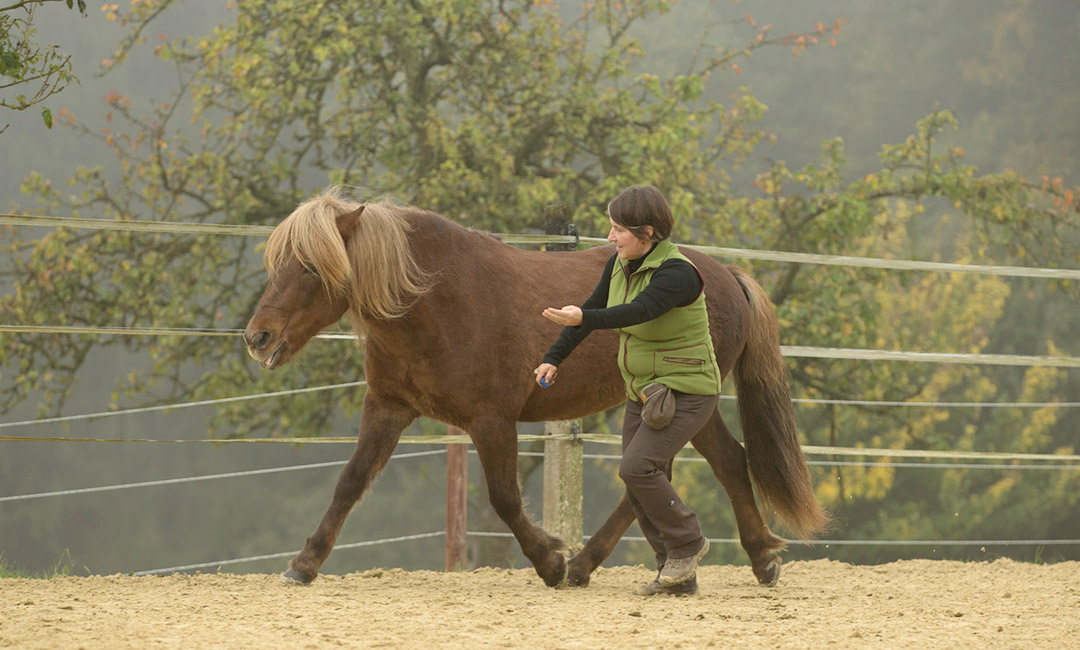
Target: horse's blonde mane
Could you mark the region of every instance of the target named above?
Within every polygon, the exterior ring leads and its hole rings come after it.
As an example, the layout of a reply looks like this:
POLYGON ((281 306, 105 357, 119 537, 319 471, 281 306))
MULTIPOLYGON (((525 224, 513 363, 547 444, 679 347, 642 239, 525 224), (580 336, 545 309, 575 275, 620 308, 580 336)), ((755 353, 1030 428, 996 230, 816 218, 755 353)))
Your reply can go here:
POLYGON ((430 289, 431 277, 419 267, 413 258, 408 238, 411 227, 402 215, 404 208, 388 201, 364 204, 344 198, 341 188, 332 187, 298 206, 270 235, 264 255, 264 263, 271 278, 292 258, 315 270, 329 294, 348 296, 349 306, 347 314, 358 335, 366 330, 365 323, 368 318, 391 319, 403 316, 416 301, 430 289), (364 208, 346 244, 338 228, 337 217, 364 208))

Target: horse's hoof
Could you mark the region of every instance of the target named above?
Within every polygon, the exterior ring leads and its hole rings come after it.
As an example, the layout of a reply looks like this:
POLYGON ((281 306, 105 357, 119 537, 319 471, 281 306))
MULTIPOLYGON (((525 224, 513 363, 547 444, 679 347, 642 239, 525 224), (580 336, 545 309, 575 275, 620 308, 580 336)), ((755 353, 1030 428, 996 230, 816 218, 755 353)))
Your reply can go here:
POLYGON ((591 576, 587 574, 583 576, 572 576, 568 574, 566 584, 571 587, 578 587, 583 588, 589 586, 591 576))
POLYGON ((291 586, 307 586, 311 584, 314 578, 308 578, 298 571, 289 568, 281 577, 279 581, 283 584, 291 586))
POLYGON ((567 555, 565 551, 556 551, 556 555, 560 558, 561 567, 561 571, 556 572, 553 577, 549 578, 545 577, 544 582, 549 587, 560 589, 568 585, 569 565, 567 559, 567 555))
POLYGON ((590 584, 591 573, 587 569, 581 568, 582 563, 575 562, 576 556, 568 562, 567 581, 568 586, 575 587, 586 587, 590 584))
POLYGON ((756 572, 759 583, 767 587, 773 587, 778 583, 781 570, 781 558, 777 557, 769 562, 760 573, 756 572))

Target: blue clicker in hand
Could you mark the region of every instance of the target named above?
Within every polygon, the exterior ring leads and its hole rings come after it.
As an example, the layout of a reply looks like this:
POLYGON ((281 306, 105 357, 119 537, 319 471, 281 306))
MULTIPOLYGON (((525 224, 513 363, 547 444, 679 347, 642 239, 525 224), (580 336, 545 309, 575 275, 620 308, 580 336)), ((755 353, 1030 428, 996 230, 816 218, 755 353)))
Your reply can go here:
POLYGON ((549 382, 546 377, 542 377, 539 382, 540 386, 543 388, 547 388, 554 382, 549 382))

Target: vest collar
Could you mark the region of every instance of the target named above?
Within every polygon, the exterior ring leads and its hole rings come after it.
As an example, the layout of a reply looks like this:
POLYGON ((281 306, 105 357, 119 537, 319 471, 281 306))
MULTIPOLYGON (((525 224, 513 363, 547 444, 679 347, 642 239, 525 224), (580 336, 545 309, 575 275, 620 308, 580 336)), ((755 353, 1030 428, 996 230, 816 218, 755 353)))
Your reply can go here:
POLYGON ((648 253, 640 258, 624 262, 620 261, 625 273, 631 275, 642 269, 657 268, 663 263, 676 248, 669 238, 655 243, 648 253))

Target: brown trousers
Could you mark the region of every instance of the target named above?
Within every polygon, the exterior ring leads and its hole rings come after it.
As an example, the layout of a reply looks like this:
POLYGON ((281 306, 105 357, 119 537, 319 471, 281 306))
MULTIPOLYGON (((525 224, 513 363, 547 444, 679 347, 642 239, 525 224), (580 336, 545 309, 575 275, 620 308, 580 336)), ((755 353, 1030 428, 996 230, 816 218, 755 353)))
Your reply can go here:
POLYGON ((678 558, 690 557, 698 552, 705 542, 695 513, 682 502, 671 483, 673 458, 703 427, 716 409, 718 402, 718 395, 694 395, 673 391, 676 401, 676 413, 671 423, 662 430, 653 429, 641 420, 641 404, 634 400, 627 400, 622 432, 622 458, 618 474, 626 485, 628 499, 636 515, 640 528, 656 554, 658 566, 663 566, 667 557, 678 558))

